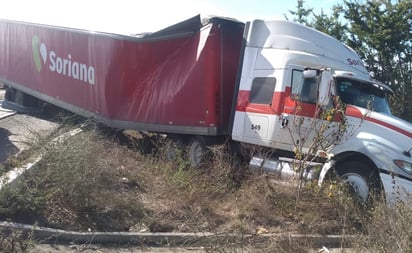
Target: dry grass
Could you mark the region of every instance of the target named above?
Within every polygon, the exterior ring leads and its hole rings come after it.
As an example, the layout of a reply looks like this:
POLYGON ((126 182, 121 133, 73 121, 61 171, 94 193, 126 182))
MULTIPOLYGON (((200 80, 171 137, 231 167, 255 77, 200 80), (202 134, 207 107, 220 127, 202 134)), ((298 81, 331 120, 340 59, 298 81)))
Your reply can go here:
MULTIPOLYGON (((377 250, 387 246, 380 246, 378 236, 374 237, 375 231, 385 226, 375 221, 388 222, 385 217, 393 215, 393 210, 388 213, 378 213, 380 209, 374 209, 370 212, 361 208, 351 201, 343 188, 333 182, 320 188, 314 183, 306 183, 300 194, 299 201, 296 197, 297 185, 278 180, 275 175, 252 172, 242 167, 232 167, 223 147, 212 147, 210 161, 199 169, 190 168, 183 158, 174 163, 165 162, 160 151, 153 155, 144 156, 119 143, 117 135, 111 134, 92 126, 88 130, 54 147, 50 147, 36 168, 26 173, 15 183, 4 188, 0 193, 0 219, 29 223, 70 230, 87 231, 111 231, 166 232, 170 231, 189 232, 204 232, 250 234, 259 234, 284 232, 308 234, 360 234, 359 247, 376 242, 377 250)), ((215 241, 214 245, 224 244, 228 247, 254 247, 258 241, 215 241)), ((261 248, 287 252, 291 249, 278 244, 264 243, 261 248)), ((410 210, 399 214, 392 222, 396 224, 404 217, 402 224, 410 224, 410 210)), ((397 230, 410 231, 406 227, 393 226, 388 230, 381 230, 383 239, 386 232, 396 235, 397 230)), ((404 243, 405 239, 411 239, 411 233, 405 232, 406 236, 394 240, 410 250, 412 245, 404 243)), ((302 251, 302 245, 292 247, 297 253, 302 251)))
POLYGON ((412 223, 412 209, 411 205, 407 205, 404 203, 399 203, 389 206, 382 204, 378 204, 372 209, 371 209, 368 217, 364 222, 364 232, 359 234, 354 244, 354 245, 360 252, 364 251, 375 252, 412 252, 412 230, 410 226, 412 223))
POLYGON ((18 231, 14 230, 7 229, 3 229, 1 230, 0 231, 0 248, 1 252, 5 252, 20 253, 27 252, 33 248, 35 244, 35 242, 32 238, 32 234, 28 233, 24 234, 18 231))

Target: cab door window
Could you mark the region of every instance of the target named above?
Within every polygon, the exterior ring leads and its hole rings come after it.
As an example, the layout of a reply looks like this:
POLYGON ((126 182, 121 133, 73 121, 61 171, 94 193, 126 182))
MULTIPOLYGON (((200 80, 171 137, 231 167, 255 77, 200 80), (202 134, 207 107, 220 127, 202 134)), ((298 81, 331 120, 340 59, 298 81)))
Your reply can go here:
POLYGON ((253 81, 251 89, 250 98, 250 103, 261 104, 265 104, 270 105, 272 102, 272 100, 276 83, 276 79, 273 77, 255 77, 253 81))
POLYGON ((292 75, 292 90, 291 95, 292 93, 292 99, 307 103, 316 104, 317 100, 317 89, 318 91, 317 77, 311 78, 303 78, 303 71, 299 70, 293 70, 292 75))

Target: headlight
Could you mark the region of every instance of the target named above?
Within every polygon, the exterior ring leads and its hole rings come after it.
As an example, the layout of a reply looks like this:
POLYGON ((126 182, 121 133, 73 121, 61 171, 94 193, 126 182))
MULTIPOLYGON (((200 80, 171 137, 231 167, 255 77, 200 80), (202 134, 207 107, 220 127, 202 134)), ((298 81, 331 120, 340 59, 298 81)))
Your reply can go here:
POLYGON ((394 163, 400 168, 409 174, 412 174, 412 163, 407 162, 400 160, 394 160, 394 163))

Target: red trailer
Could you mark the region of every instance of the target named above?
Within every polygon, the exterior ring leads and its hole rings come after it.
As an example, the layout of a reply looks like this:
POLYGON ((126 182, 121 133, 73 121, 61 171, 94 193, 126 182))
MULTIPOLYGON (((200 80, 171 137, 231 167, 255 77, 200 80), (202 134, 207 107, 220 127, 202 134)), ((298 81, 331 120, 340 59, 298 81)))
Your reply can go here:
POLYGON ((14 89, 87 117, 92 117, 111 127, 163 133, 217 136, 229 135, 237 72, 239 62, 244 24, 234 20, 215 17, 205 19, 197 16, 157 32, 136 36, 127 36, 20 22, 0 20, 0 81, 14 89))

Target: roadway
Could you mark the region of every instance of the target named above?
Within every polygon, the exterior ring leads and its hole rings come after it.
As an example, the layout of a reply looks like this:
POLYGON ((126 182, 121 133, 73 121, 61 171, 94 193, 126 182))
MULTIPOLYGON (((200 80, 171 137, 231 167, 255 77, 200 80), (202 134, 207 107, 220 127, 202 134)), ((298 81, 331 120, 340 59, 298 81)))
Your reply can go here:
POLYGON ((25 114, 19 114, 13 111, 1 107, 4 97, 4 90, 0 85, 0 163, 4 162, 11 156, 16 155, 23 150, 32 144, 37 142, 42 137, 52 132, 57 127, 56 123, 25 114))

